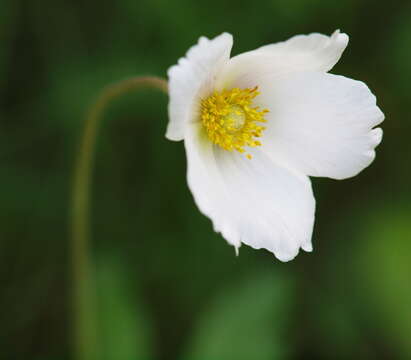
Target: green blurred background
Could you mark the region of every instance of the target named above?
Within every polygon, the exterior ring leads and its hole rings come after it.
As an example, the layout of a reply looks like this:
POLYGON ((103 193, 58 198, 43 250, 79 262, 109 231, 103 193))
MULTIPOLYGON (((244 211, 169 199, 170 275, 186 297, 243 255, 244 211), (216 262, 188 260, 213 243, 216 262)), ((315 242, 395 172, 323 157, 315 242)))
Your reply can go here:
POLYGON ((385 136, 372 166, 358 176, 342 182, 325 179, 312 179, 317 202, 313 254, 302 253, 291 263, 281 263, 267 252, 241 247, 239 258, 220 236, 213 233, 210 221, 199 213, 186 186, 184 144, 168 142, 164 136, 167 123, 167 97, 157 91, 144 91, 124 96, 109 107, 98 143, 95 176, 93 186, 92 243, 91 258, 96 289, 97 343, 98 359, 104 360, 381 359, 411 359, 411 202, 410 89, 411 75, 411 3, 407 1, 330 1, 322 0, 210 1, 125 0, 121 1, 0 0, 0 24, 0 359, 73 360, 69 223, 70 195, 74 158, 87 108, 104 85, 135 75, 166 75, 166 71, 202 35, 213 37, 226 30, 235 37, 234 54, 301 33, 318 32, 331 34, 337 27, 351 36, 350 44, 333 72, 365 81, 375 93, 387 119, 383 124, 385 136))

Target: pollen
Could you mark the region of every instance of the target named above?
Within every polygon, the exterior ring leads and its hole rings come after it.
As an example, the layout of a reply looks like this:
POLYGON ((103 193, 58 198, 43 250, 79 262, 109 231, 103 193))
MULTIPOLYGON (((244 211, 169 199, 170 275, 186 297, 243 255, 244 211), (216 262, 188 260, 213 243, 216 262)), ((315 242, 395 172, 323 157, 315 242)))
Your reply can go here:
MULTIPOLYGON (((263 117, 270 111, 266 109, 261 109, 257 106, 253 106, 253 100, 260 94, 257 87, 244 89, 234 88, 230 90, 216 91, 210 96, 201 101, 201 121, 209 139, 215 144, 227 151, 237 151, 241 153, 245 153, 247 147, 254 147, 261 146, 261 142, 256 139, 261 138, 266 127, 262 125, 268 121, 263 117)), ((248 159, 252 158, 250 154, 245 154, 248 159)))

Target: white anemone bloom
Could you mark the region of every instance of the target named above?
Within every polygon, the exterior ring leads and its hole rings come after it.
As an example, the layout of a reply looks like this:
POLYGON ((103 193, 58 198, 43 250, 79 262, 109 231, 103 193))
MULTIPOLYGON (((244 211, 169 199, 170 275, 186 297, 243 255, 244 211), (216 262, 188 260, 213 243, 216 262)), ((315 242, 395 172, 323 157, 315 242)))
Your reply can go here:
POLYGON ((268 45, 230 58, 233 41, 231 34, 225 33, 211 40, 203 37, 169 71, 169 121, 166 137, 174 141, 184 140, 188 165, 187 175, 189 187, 200 210, 212 220, 215 231, 220 233, 237 251, 242 242, 256 249, 266 248, 282 261, 292 260, 301 248, 306 251, 312 251, 311 240, 314 220, 315 202, 309 176, 315 176, 342 179, 356 175, 373 161, 376 147, 382 139, 382 130, 374 127, 383 121, 384 115, 376 105, 376 98, 363 82, 327 73, 338 61, 348 42, 348 35, 336 31, 330 37, 316 33, 296 36, 286 41, 268 45))

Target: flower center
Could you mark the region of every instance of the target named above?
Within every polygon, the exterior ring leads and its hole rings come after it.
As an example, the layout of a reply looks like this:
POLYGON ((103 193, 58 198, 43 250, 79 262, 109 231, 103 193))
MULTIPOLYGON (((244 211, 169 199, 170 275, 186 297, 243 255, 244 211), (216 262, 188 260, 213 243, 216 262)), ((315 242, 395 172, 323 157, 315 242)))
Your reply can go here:
MULTIPOLYGON (((209 139, 215 144, 226 150, 231 151, 235 150, 241 153, 245 152, 244 146, 253 147, 261 146, 261 142, 255 139, 260 138, 265 128, 265 127, 258 124, 266 122, 264 115, 269 112, 267 109, 260 110, 258 106, 252 106, 253 99, 259 94, 258 87, 242 89, 234 88, 230 90, 216 91, 210 96, 201 101, 201 120, 209 139)), ((247 158, 251 159, 251 154, 246 154, 247 158)))

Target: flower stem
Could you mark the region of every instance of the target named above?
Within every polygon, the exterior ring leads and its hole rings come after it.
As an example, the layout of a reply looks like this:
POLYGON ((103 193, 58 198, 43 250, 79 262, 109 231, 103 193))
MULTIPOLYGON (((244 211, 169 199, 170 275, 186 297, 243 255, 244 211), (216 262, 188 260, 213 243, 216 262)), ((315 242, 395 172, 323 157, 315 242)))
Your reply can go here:
POLYGON ((124 80, 106 87, 102 91, 87 113, 76 160, 75 159, 74 177, 72 193, 71 234, 71 255, 73 303, 73 324, 74 360, 98 360, 97 328, 96 319, 96 306, 94 300, 94 287, 92 265, 89 254, 90 226, 89 222, 90 190, 93 168, 96 139, 101 121, 105 110, 111 101, 126 93, 143 88, 155 88, 167 93, 168 89, 167 80, 155 77, 137 77, 124 80))

